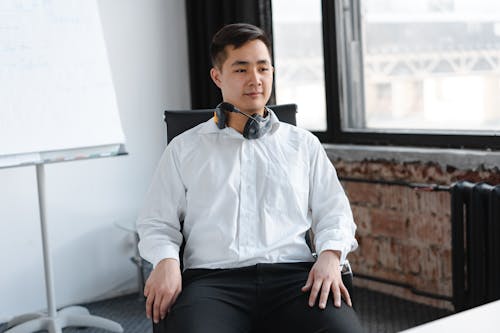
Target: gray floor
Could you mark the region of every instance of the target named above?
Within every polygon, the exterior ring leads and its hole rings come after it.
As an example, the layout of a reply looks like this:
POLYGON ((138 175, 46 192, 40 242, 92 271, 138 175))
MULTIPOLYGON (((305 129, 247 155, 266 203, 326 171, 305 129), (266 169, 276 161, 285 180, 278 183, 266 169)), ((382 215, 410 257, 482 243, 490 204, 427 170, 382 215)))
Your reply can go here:
MULTIPOLYGON (((355 304, 356 310, 367 333, 372 333, 379 332, 384 333, 397 332, 450 314, 449 311, 439 309, 411 302, 376 292, 364 289, 355 288, 355 304)), ((138 299, 138 295, 134 294, 118 298, 84 305, 88 308, 91 314, 99 315, 111 319, 120 323, 123 327, 126 333, 152 333, 150 321, 145 318, 144 311, 144 302, 138 299)), ((84 329, 69 328, 64 330, 64 333, 104 333, 108 331, 88 328, 84 329)), ((5 328, 5 324, 0 324, 0 332, 4 332, 5 328)))

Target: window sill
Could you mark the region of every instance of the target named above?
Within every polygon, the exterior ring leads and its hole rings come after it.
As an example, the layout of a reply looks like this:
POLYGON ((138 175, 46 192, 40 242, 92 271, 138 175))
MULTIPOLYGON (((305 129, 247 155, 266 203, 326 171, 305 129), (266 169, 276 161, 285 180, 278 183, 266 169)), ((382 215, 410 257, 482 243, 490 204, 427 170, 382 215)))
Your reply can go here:
POLYGON ((438 164, 443 168, 450 166, 458 169, 467 170, 476 170, 482 168, 487 169, 498 168, 500 165, 500 152, 494 151, 486 151, 467 149, 450 149, 428 148, 384 146, 349 145, 330 144, 323 144, 329 158, 333 161, 340 159, 347 162, 374 161, 392 161, 400 163, 409 163, 413 162, 426 163, 434 163, 438 164))

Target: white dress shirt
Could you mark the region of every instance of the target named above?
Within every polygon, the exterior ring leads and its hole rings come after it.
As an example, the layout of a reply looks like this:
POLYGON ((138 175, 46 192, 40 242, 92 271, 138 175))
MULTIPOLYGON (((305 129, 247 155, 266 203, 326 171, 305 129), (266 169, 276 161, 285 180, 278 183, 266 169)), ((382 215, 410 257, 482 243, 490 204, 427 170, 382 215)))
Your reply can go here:
POLYGON ((346 254, 358 247, 354 236, 356 228, 348 200, 337 177, 336 172, 318 139, 308 131, 279 121, 271 110, 271 130, 258 139, 248 140, 232 128, 218 129, 212 118, 174 138, 165 149, 153 178, 144 207, 138 218, 137 225, 140 238, 139 248, 142 257, 155 265, 164 258, 179 258, 179 249, 184 236, 186 242, 183 260, 184 268, 236 268, 261 263, 307 262, 315 260, 305 240, 305 234, 312 227, 317 254, 329 249, 341 251, 341 263, 345 261, 346 254), (183 219, 184 223, 182 235, 180 229, 180 223, 183 219))

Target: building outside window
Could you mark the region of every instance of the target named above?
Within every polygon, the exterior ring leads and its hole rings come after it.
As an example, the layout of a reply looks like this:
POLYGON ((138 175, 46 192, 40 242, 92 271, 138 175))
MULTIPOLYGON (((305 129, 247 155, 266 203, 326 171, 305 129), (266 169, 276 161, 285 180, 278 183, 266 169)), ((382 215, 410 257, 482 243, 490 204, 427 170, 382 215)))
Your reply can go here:
POLYGON ((440 141, 459 147, 475 141, 475 146, 499 148, 500 118, 500 2, 495 0, 322 0, 273 0, 273 12, 276 73, 276 97, 278 103, 296 101, 299 105, 299 125, 314 131, 327 133, 328 141, 335 141, 343 136, 365 144, 369 141, 399 144, 418 143, 428 141, 428 145, 441 145, 440 141))

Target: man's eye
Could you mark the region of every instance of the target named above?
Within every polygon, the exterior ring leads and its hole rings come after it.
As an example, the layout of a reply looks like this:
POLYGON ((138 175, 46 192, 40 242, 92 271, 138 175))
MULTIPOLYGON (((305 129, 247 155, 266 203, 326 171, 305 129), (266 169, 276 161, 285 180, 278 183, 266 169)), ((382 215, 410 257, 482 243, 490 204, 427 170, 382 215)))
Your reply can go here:
POLYGON ((245 69, 236 69, 235 72, 240 73, 242 73, 246 71, 245 69))
POLYGON ((262 67, 261 69, 260 67, 260 71, 267 71, 270 69, 266 67, 262 67))

